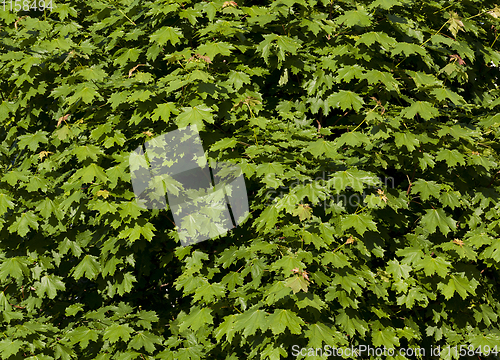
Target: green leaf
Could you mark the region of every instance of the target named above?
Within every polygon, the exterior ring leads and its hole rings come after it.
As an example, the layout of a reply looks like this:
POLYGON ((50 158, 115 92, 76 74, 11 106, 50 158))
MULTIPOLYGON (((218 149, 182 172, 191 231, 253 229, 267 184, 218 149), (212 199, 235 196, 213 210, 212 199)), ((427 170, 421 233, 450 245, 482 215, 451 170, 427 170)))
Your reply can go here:
POLYGON ((440 200, 444 206, 448 206, 454 209, 461 206, 460 196, 461 198, 461 196, 459 192, 455 191, 450 191, 452 192, 442 192, 440 196, 440 200))
POLYGON ((39 225, 38 222, 39 218, 31 211, 23 213, 19 216, 16 219, 9 227, 8 229, 10 233, 16 233, 23 237, 30 231, 30 229, 34 230, 38 230, 39 225))
POLYGON ((120 57, 115 58, 113 64, 114 66, 121 65, 121 66, 125 65, 130 62, 134 63, 135 62, 136 62, 140 54, 140 50, 135 48, 122 48, 116 52, 115 55, 119 53, 121 53, 120 57))
POLYGON ((406 56, 409 56, 413 54, 418 54, 422 56, 426 56, 426 51, 420 46, 415 44, 402 42, 398 42, 394 47, 391 52, 391 55, 397 55, 403 53, 405 57, 406 56))
POLYGON ((14 107, 13 106, 11 103, 3 100, 0 104, 0 122, 2 122, 9 117, 10 113, 12 112, 14 107))
POLYGON ((336 18, 335 21, 338 24, 344 25, 348 27, 356 26, 366 27, 372 24, 372 18, 369 13, 362 9, 358 10, 354 10, 346 11, 341 15, 336 18))
POLYGON ((444 278, 446 277, 448 273, 451 266, 451 263, 439 256, 433 257, 425 255, 422 259, 415 261, 415 270, 419 270, 423 269, 426 276, 431 276, 435 273, 444 278))
POLYGON ((198 47, 198 51, 201 55, 208 56, 212 60, 218 55, 227 56, 231 55, 231 51, 235 49, 234 46, 229 43, 223 42, 208 42, 203 44, 198 47))
POLYGON ((480 121, 480 125, 486 128, 493 127, 499 127, 500 125, 500 113, 492 116, 488 116, 488 117, 480 121))
POLYGON ((386 10, 390 9, 395 6, 397 5, 401 5, 403 3, 399 0, 376 0, 369 5, 369 9, 375 8, 379 7, 386 10))
POLYGON ((91 255, 86 255, 80 262, 73 270, 73 277, 77 280, 84 276, 89 279, 95 279, 100 271, 100 266, 95 256, 91 255))
POLYGON ((367 323, 361 319, 355 314, 350 313, 352 312, 347 313, 345 309, 338 310, 338 314, 335 319, 336 323, 342 327, 351 337, 357 332, 362 335, 364 335, 368 329, 367 323))
POLYGON ((6 194, 0 193, 0 216, 7 212, 7 211, 9 208, 11 209, 15 207, 15 203, 13 202, 11 197, 10 197, 6 194))
POLYGON ((440 185, 433 181, 428 181, 421 179, 415 181, 412 185, 411 194, 420 194, 420 198, 424 201, 428 200, 431 195, 435 198, 439 198, 441 189, 441 185, 440 185))
POLYGON ((19 136, 19 141, 18 145, 20 149, 24 149, 26 146, 32 151, 34 151, 38 149, 40 143, 44 143, 44 144, 48 143, 48 138, 47 140, 46 134, 49 134, 45 131, 38 131, 33 134, 31 134, 19 136))
POLYGON ((310 219, 312 215, 311 212, 312 212, 310 207, 307 205, 305 205, 299 204, 297 208, 296 208, 292 211, 292 215, 297 216, 298 216, 300 221, 303 221, 307 219, 310 219))
POLYGON ((275 206, 269 206, 265 208, 265 209, 261 214, 256 221, 257 225, 256 229, 259 231, 263 228, 267 231, 274 227, 278 220, 279 213, 275 206))
POLYGON ((435 164, 435 162, 432 156, 428 153, 420 153, 421 157, 419 159, 419 163, 422 170, 428 169, 426 167, 433 168, 435 164))
POLYGON ((98 156, 103 154, 102 150, 96 146, 91 144, 80 146, 79 146, 74 149, 72 153, 76 156, 79 162, 83 162, 85 159, 89 158, 93 160, 93 161, 97 161, 98 157, 98 156))
POLYGON ((271 268, 272 270, 276 270, 283 269, 283 273, 287 275, 291 274, 292 270, 297 268, 297 269, 301 270, 305 267, 303 263, 295 256, 291 255, 284 255, 278 260, 274 262, 271 268))
POLYGON ((278 347, 274 347, 273 344, 268 344, 264 350, 262 352, 261 356, 266 359, 273 360, 279 360, 286 357, 288 353, 282 346, 278 347))
POLYGON ((152 121, 155 122, 160 118, 167 124, 169 120, 172 113, 176 114, 177 112, 176 108, 174 103, 168 102, 169 103, 158 104, 157 108, 153 111, 153 113, 151 117, 152 121))
POLYGON ((446 216, 446 214, 443 209, 430 209, 432 210, 427 209, 426 214, 422 218, 421 223, 424 228, 431 233, 435 233, 438 226, 440 230, 446 236, 450 231, 454 231, 456 228, 456 221, 451 218, 446 216))
POLYGON ((225 286, 219 283, 209 283, 205 282, 202 286, 198 287, 193 299, 195 301, 202 299, 207 303, 210 303, 214 301, 214 299, 219 299, 224 298, 225 292, 225 286))
POLYGON ((409 276, 409 274, 412 269, 410 266, 404 264, 400 264, 397 260, 390 260, 388 263, 387 270, 386 268, 387 273, 392 274, 395 279, 407 279, 409 276))
POLYGON ((355 276, 351 274, 347 274, 342 276, 337 273, 331 282, 332 285, 340 285, 342 289, 351 294, 352 290, 353 291, 360 296, 362 292, 362 287, 366 287, 366 282, 361 278, 355 276))
POLYGON ((134 349, 139 350, 143 348, 150 353, 154 352, 156 348, 155 344, 161 344, 162 342, 161 338, 149 332, 145 331, 146 332, 138 332, 132 339, 128 345, 134 349))
POLYGON ((325 266, 331 263, 335 268, 342 268, 347 266, 351 266, 349 260, 347 256, 341 252, 337 251, 336 252, 330 251, 323 254, 323 257, 321 262, 323 266, 325 266))
POLYGON ((471 336, 470 340, 470 344, 476 349, 481 349, 484 355, 486 353, 485 349, 489 349, 485 346, 488 346, 491 351, 490 352, 492 355, 497 353, 499 349, 498 350, 499 337, 497 334, 491 333, 484 333, 480 334, 471 336))
POLYGON ((288 278, 285 282, 285 286, 290 287, 292 290, 294 294, 295 294, 301 291, 306 292, 308 291, 308 285, 309 283, 302 275, 298 275, 293 277, 288 278))
POLYGON ((273 334, 276 335, 280 334, 284 332, 287 327, 292 334, 301 334, 301 325, 304 325, 304 321, 298 316, 293 311, 284 309, 276 309, 273 314, 270 315, 267 320, 267 327, 270 328, 273 334))
POLYGON ((429 92, 434 95, 438 101, 443 101, 447 99, 451 100, 455 105, 461 105, 466 104, 466 102, 463 97, 450 90, 449 88, 441 87, 430 90, 432 91, 429 92))
POLYGON ((111 104, 112 109, 115 110, 119 105, 127 102, 127 99, 129 95, 129 91, 125 91, 119 92, 118 91, 111 94, 111 95, 108 99, 108 103, 111 104))
POLYGON ((251 79, 249 75, 245 73, 244 72, 231 70, 231 71, 228 78, 228 83, 233 86, 236 90, 238 90, 245 84, 249 84, 251 83, 251 79))
POLYGON ((96 89, 98 87, 92 82, 86 82, 76 86, 75 93, 66 100, 69 107, 81 99, 84 103, 89 104, 93 102, 94 98, 100 98, 100 96, 96 89))
POLYGON ((128 272, 123 275, 123 279, 120 284, 116 284, 114 285, 119 295, 122 296, 126 293, 130 293, 133 288, 133 283, 137 281, 135 277, 132 273, 128 272))
POLYGON ((289 37, 285 36, 277 35, 276 39, 277 39, 278 54, 278 58, 280 61, 284 61, 286 57, 286 53, 288 52, 292 54, 293 55, 295 55, 300 47, 301 41, 297 39, 293 39, 289 37))
MULTIPOLYGON (((54 6, 53 12, 58 13, 59 20, 64 21, 68 15, 72 15, 70 16, 75 17, 77 16, 77 10, 70 6, 70 4, 59 4, 56 6, 54 6)), ((49 5, 49 1, 45 4, 49 5)))
POLYGON ((457 149, 450 150, 446 149, 442 149, 437 152, 436 161, 445 161, 449 167, 453 167, 457 165, 457 164, 464 165, 465 165, 465 159, 463 155, 459 153, 457 149))
POLYGON ((350 109, 354 109, 357 113, 362 107, 365 101, 361 97, 352 91, 341 90, 338 92, 333 94, 328 97, 328 104, 333 107, 340 107, 344 111, 350 109))
POLYGON ((237 143, 236 139, 232 138, 225 138, 217 142, 211 146, 211 151, 215 151, 224 149, 231 148, 235 147, 237 143))
POLYGON ((411 106, 406 108, 401 111, 401 116, 410 119, 414 119, 417 114, 427 121, 439 115, 439 110, 433 107, 431 103, 424 101, 416 101, 411 106))
POLYGON ((179 325, 179 331, 184 332, 187 328, 191 328, 194 332, 198 330, 207 324, 213 324, 213 317, 211 314, 212 310, 208 308, 201 309, 196 306, 192 308, 190 314, 186 316, 181 320, 183 320, 179 325))
POLYGON ((372 331, 372 336, 373 346, 375 347, 396 348, 400 345, 400 343, 395 331, 392 327, 385 327, 385 328, 372 331))
POLYGON ((199 131, 202 131, 204 128, 204 121, 212 124, 214 121, 212 113, 212 109, 204 105, 201 105, 193 107, 182 108, 183 112, 178 115, 176 119, 176 124, 181 128, 191 125, 196 125, 199 131))
POLYGON ((115 343, 121 339, 126 343, 130 339, 131 335, 134 331, 128 324, 120 324, 114 323, 107 327, 104 332, 103 338, 111 343, 115 343))
MULTIPOLYGON (((147 240, 151 241, 154 236, 155 227, 150 223, 146 223, 142 225, 137 223, 132 227, 128 227, 121 231, 118 236, 121 239, 127 239, 130 243, 140 239, 141 235, 147 240)), ((196 224, 192 225, 195 226, 196 224)))
POLYGON ((409 151, 413 151, 415 150, 415 146, 419 146, 420 142, 416 136, 408 132, 404 132, 406 133, 396 133, 395 136, 395 143, 398 148, 399 148, 404 145, 409 151))
POLYGON ((359 146, 365 146, 370 144, 370 142, 369 137, 365 134, 360 132, 354 131, 350 131, 352 132, 346 132, 336 139, 336 145, 337 149, 345 145, 352 146, 352 147, 359 146))
POLYGON ((406 294, 403 293, 402 295, 397 298, 397 304, 400 305, 405 304, 408 309, 409 309, 413 308, 416 302, 422 303, 426 305, 428 302, 427 296, 421 291, 423 289, 420 287, 411 287, 406 294))
POLYGON ((408 75, 412 78, 418 88, 422 88, 441 85, 443 83, 439 80, 438 80, 436 76, 432 74, 422 73, 424 72, 407 71, 408 75))
POLYGON ((376 177, 369 173, 364 171, 353 168, 347 170, 334 173, 332 178, 328 180, 328 186, 331 187, 333 186, 337 193, 338 193, 344 190, 348 187, 352 187, 354 191, 358 192, 362 192, 364 188, 364 184, 372 186, 378 185, 379 181, 376 177))
POLYGON ((15 279, 21 279, 25 276, 29 276, 29 271, 28 266, 30 263, 26 260, 19 257, 14 257, 6 260, 2 260, 0 267, 0 279, 3 283, 9 276, 15 279))
POLYGON ((229 315, 225 317, 223 322, 218 326, 214 333, 218 344, 225 334, 227 342, 231 343, 234 336, 236 332, 235 326, 235 322, 237 318, 237 315, 229 315))
POLYGON ((335 80, 338 82, 344 82, 349 83, 352 79, 356 78, 357 79, 362 79, 363 77, 363 68, 358 65, 353 65, 351 66, 346 66, 342 68, 340 68, 337 72, 337 76, 335 80))
POLYGON ((73 174, 72 178, 77 179, 84 183, 92 183, 96 179, 97 179, 105 183, 108 179, 105 173, 102 168, 94 163, 93 163, 88 166, 84 168, 78 170, 73 174))
POLYGON ((52 275, 44 275, 39 282, 35 282, 34 286, 36 290, 37 295, 41 298, 43 298, 45 293, 49 299, 54 299, 57 294, 57 290, 65 290, 66 288, 64 282, 62 281, 63 277, 52 275))
POLYGON ((81 76, 86 80, 91 81, 95 80, 97 81, 101 81, 107 77, 109 75, 102 69, 102 65, 98 66, 94 66, 86 67, 84 69, 77 71, 77 75, 81 76))
POLYGON ((17 340, 9 339, 2 339, 0 342, 0 354, 2 359, 7 359, 12 355, 13 355, 17 354, 23 345, 25 345, 23 341, 16 339, 17 340))
POLYGON ((150 42, 156 42, 158 45, 163 46, 168 42, 175 46, 179 42, 183 35, 180 29, 175 27, 165 26, 153 33, 150 37, 150 42))
POLYGON ((332 330, 333 326, 328 326, 323 323, 317 322, 318 323, 308 325, 308 329, 304 332, 305 336, 310 340, 308 346, 312 346, 314 348, 320 348, 326 345, 330 345, 335 343, 335 341, 339 336, 338 332, 332 330))
POLYGON ((83 311, 83 305, 80 303, 76 303, 78 304, 73 304, 68 306, 65 311, 65 315, 68 316, 73 316, 78 313, 78 312, 83 311))
POLYGON ((243 329, 243 336, 247 337, 255 334, 258 329, 261 329, 262 332, 264 332, 268 329, 267 320, 268 316, 263 310, 257 309, 248 310, 241 314, 236 315, 235 326, 235 330, 239 332, 243 329))
POLYGON ((447 300, 454 296, 455 292, 459 294, 462 298, 462 299, 466 299, 469 294, 475 295, 475 290, 478 284, 478 283, 475 279, 469 280, 463 275, 451 275, 447 284, 443 282, 439 283, 438 287, 447 300))
POLYGON ((78 342, 80 346, 84 349, 88 346, 89 342, 92 341, 97 342, 98 338, 99 338, 99 334, 96 330, 92 329, 82 326, 81 326, 69 332, 67 336, 71 343, 74 344, 78 342))
POLYGON ((377 226, 373 219, 370 215, 366 214, 351 214, 343 217, 342 224, 342 228, 344 231, 348 229, 353 228, 361 235, 362 235, 368 230, 374 231, 378 231, 377 226))
POLYGON ((365 32, 358 38, 355 44, 356 48, 361 42, 369 47, 377 42, 384 48, 387 50, 397 44, 396 40, 383 32, 365 32))

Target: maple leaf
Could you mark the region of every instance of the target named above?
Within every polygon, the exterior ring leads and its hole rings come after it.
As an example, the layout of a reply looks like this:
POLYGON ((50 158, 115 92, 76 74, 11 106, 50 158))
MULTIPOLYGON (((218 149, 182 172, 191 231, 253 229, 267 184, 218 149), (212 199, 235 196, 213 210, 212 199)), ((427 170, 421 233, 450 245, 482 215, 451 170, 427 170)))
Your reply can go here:
POLYGON ((417 114, 421 116, 424 120, 429 120, 439 115, 439 110, 435 108, 432 104, 426 101, 415 101, 411 106, 406 108, 401 111, 402 116, 409 119, 413 119, 417 114))
POLYGON ((293 215, 298 215, 300 221, 311 218, 311 207, 307 204, 299 204, 297 208, 293 211, 293 215))
POLYGON ((42 159, 50 154, 52 154, 52 152, 46 151, 41 151, 39 154, 39 159, 42 160, 44 160, 42 159))
POLYGON ((435 233, 437 226, 445 236, 451 231, 454 231, 456 228, 456 221, 451 218, 447 216, 443 209, 433 209, 431 210, 426 210, 426 215, 423 216, 421 220, 422 225, 431 233, 435 233))
POLYGON ((337 93, 332 94, 328 99, 329 106, 336 107, 340 107, 344 112, 348 109, 354 109, 357 113, 362 107, 365 101, 361 97, 352 91, 341 90, 337 93))
POLYGON ((353 236, 350 236, 346 241, 345 243, 346 245, 351 244, 355 242, 355 240, 353 236))
POLYGON ((458 239, 454 239, 453 242, 454 243, 460 246, 461 247, 463 246, 464 242, 462 240, 458 239))
POLYGON ((308 272, 304 270, 301 275, 303 276, 303 278, 309 281, 310 281, 308 274, 308 272))
POLYGON ((228 6, 235 7, 239 6, 238 5, 235 1, 225 1, 223 4, 222 8, 224 8, 228 6))
POLYGON ((66 123, 66 121, 70 115, 71 114, 67 114, 63 116, 58 119, 58 123, 57 123, 56 127, 59 127, 62 122, 65 121, 66 123))
POLYGON ((487 12, 491 15, 491 16, 495 18, 499 18, 500 16, 500 8, 497 6, 495 6, 495 8, 487 12))
POLYGON ((204 61, 209 64, 212 64, 212 62, 209 56, 202 55, 198 54, 196 54, 197 58, 198 58, 204 61))
POLYGON ((388 199, 387 197, 382 189, 378 189, 377 192, 380 198, 381 198, 386 204, 388 199))
POLYGON ((150 41, 155 42, 160 46, 165 45, 169 41, 173 46, 180 42, 180 39, 183 35, 180 29, 172 27, 166 26, 168 27, 163 27, 151 35, 150 36, 150 41))
POLYGON ((243 100, 241 100, 232 107, 231 111, 232 111, 244 105, 245 105, 249 108, 253 107, 259 104, 261 104, 261 101, 254 97, 250 96, 248 97, 247 97, 243 100))
POLYGON ((460 18, 456 12, 450 12, 450 18, 449 20, 450 24, 449 29, 455 38, 457 34, 457 33, 464 28, 464 25, 460 18))
POLYGON ((309 283, 307 279, 299 274, 298 276, 294 276, 289 278, 285 281, 285 286, 290 287, 292 290, 294 294, 300 292, 300 291, 307 292, 308 292, 308 285, 309 283))
POLYGON ((466 65, 466 62, 457 54, 452 54, 454 55, 450 55, 450 61, 458 61, 458 64, 461 65, 466 65))
POLYGON ((100 190, 96 192, 96 195, 97 197, 101 196, 106 199, 106 197, 107 199, 110 195, 109 191, 105 190, 100 190))

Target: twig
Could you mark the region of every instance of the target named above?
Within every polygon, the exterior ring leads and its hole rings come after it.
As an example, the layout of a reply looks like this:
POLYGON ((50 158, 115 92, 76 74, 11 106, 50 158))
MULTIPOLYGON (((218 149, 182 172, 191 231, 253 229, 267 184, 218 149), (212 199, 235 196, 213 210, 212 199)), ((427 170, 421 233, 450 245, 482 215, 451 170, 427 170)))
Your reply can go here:
POLYGON ((409 185, 407 191, 407 195, 409 195, 411 188, 412 184, 410 179, 408 175, 406 173, 407 179, 408 177, 409 185))

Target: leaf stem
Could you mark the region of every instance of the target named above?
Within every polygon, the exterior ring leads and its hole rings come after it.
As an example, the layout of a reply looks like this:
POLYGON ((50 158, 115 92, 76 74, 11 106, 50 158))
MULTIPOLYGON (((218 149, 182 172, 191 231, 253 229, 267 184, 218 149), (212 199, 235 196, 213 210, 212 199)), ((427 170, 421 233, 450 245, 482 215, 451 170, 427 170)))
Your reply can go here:
POLYGON ((366 116, 365 119, 355 128, 350 132, 352 132, 356 131, 366 120, 366 116))
MULTIPOLYGON (((447 25, 449 21, 448 19, 434 35, 436 35, 447 25)), ((419 46, 422 47, 432 38, 432 36, 430 37, 419 46)), ((404 57, 396 66, 397 69, 401 63, 405 60, 406 60, 407 57, 404 57)))
POLYGON ((497 40, 500 35, 500 33, 498 34, 496 35, 498 36, 496 36, 494 41, 493 42, 490 47, 494 47, 493 46, 497 40))
POLYGON ((135 26, 136 26, 136 23, 131 20, 125 13, 115 5, 115 9, 119 11, 129 22, 135 26))
POLYGON ((453 2, 452 4, 442 9, 436 11, 432 14, 435 14, 439 12, 443 11, 449 8, 454 5, 455 5, 453 2))

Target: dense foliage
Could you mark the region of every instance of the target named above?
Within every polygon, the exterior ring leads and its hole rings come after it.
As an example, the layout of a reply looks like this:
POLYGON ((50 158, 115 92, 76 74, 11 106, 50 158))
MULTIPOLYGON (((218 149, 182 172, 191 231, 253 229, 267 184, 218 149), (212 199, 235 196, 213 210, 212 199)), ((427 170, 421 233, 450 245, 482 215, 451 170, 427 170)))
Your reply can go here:
MULTIPOLYGON (((500 345, 500 299, 499 276, 500 253, 499 150, 500 125, 498 80, 500 8, 487 1, 350 0, 202 1, 91 0, 54 3, 53 11, 0 9, 0 351, 1 359, 293 359, 292 348, 346 347, 362 344, 390 348, 471 345, 475 348, 500 345), (240 164, 246 177, 251 216, 226 236, 182 247, 169 210, 144 210, 136 204, 130 178, 129 153, 152 137, 191 124, 197 124, 209 159, 240 164)), ((443 359, 460 358, 447 350, 440 353, 443 359)))

